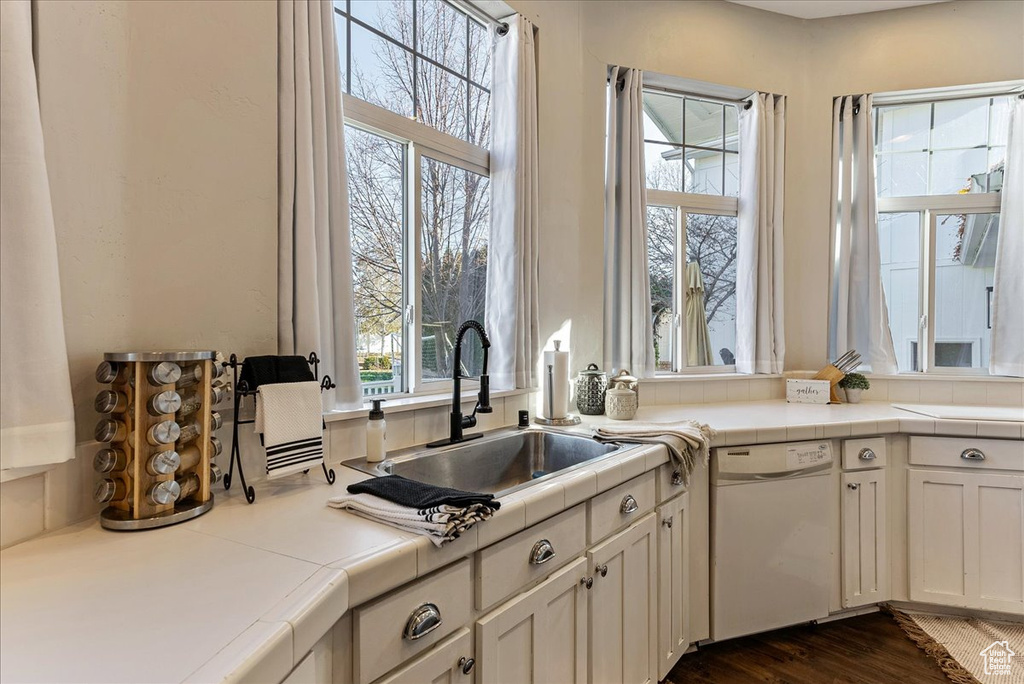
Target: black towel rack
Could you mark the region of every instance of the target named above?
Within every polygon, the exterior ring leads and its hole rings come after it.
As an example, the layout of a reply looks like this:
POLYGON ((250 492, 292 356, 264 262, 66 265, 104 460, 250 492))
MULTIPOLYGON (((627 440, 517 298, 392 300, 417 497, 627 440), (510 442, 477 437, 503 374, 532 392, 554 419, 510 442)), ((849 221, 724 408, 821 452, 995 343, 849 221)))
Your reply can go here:
MULTIPOLYGON (((239 361, 236 354, 232 353, 228 361, 222 362, 223 367, 230 369, 232 375, 234 416, 232 428, 232 441, 228 471, 223 477, 224 490, 230 489, 237 463, 238 474, 243 492, 248 503, 252 504, 255 500, 255 491, 253 487, 246 484, 240 453, 238 430, 239 424, 253 424, 255 419, 241 420, 240 411, 242 399, 248 396, 255 396, 257 389, 250 390, 246 381, 238 379, 245 360, 239 361)), ((322 379, 318 376, 319 359, 315 352, 311 352, 306 360, 313 367, 314 380, 319 380, 321 392, 337 387, 329 375, 325 374, 322 379)), ((336 479, 334 471, 326 466, 326 454, 321 466, 328 484, 333 484, 336 479)), ((323 421, 323 429, 326 430, 326 423, 323 421)), ((260 435, 261 443, 264 438, 260 435)), ((308 473, 307 469, 302 473, 308 473)))

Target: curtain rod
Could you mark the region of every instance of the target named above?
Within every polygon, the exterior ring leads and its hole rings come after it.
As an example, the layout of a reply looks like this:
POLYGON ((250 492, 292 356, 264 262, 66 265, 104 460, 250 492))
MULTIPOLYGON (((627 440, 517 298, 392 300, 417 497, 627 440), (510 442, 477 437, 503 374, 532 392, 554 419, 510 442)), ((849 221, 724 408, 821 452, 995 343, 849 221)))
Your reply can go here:
POLYGON ((493 28, 499 37, 507 34, 509 29, 508 23, 495 19, 472 3, 467 0, 448 0, 449 4, 468 14, 478 21, 493 28))
POLYGON ((740 106, 744 109, 749 109, 752 105, 752 101, 748 99, 734 99, 724 98, 683 91, 659 86, 649 85, 644 85, 644 89, 650 90, 654 90, 701 100, 715 103, 726 104, 732 104, 740 106))
POLYGON ((923 104, 961 100, 1016 96, 1024 99, 1024 90, 1019 86, 1008 90, 967 92, 957 94, 953 93, 947 95, 935 97, 929 97, 925 95, 912 96, 901 98, 897 97, 889 98, 883 95, 874 97, 873 102, 874 106, 904 106, 916 104, 923 104))

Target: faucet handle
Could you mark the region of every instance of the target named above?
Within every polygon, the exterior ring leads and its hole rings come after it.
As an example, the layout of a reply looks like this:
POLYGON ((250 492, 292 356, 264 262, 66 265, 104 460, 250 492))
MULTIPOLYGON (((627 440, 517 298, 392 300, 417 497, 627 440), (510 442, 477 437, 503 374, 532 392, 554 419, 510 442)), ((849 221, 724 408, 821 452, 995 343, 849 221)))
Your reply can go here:
POLYGON ((479 389, 478 402, 476 410, 481 413, 492 413, 494 409, 490 406, 489 387, 489 376, 485 373, 479 377, 480 388, 479 389))

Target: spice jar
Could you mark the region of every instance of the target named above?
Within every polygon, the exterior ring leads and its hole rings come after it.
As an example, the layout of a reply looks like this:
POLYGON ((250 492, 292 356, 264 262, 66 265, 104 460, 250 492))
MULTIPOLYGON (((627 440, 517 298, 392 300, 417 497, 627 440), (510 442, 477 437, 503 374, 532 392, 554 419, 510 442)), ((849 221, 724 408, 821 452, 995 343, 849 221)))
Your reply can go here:
POLYGON ((602 415, 605 411, 605 395, 608 383, 607 376, 596 364, 590 363, 585 370, 579 372, 575 381, 575 391, 577 407, 582 415, 602 415))

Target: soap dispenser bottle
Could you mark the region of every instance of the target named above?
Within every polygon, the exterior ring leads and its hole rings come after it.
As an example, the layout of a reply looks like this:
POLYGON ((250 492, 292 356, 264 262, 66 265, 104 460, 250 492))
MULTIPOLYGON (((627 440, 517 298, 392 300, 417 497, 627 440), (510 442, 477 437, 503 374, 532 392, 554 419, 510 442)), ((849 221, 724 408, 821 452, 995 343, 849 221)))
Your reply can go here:
POLYGON ((366 462, 379 462, 384 459, 386 452, 386 423, 381 405, 383 399, 371 399, 372 406, 367 424, 366 445, 366 462))

